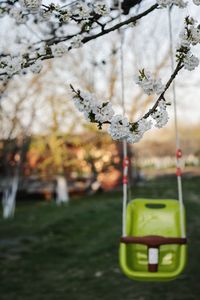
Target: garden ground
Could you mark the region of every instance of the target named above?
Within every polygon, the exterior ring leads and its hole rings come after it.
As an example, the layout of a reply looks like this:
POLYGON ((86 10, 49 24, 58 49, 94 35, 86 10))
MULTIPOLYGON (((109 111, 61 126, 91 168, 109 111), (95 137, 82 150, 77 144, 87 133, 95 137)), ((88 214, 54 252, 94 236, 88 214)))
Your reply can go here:
MULTIPOLYGON (((119 239, 121 232, 121 192, 105 193, 83 198, 75 199, 68 205, 61 207, 42 202, 21 202, 17 204, 16 216, 14 220, 0 220, 0 300, 7 300, 128 300, 200 300, 200 199, 199 195, 200 185, 200 176, 184 178, 184 195, 187 213, 189 244, 189 258, 186 270, 177 280, 164 283, 151 283, 131 281, 121 273, 118 263, 118 253, 119 239)), ((170 176, 148 180, 133 189, 133 197, 168 198, 176 198, 176 179, 170 176)))

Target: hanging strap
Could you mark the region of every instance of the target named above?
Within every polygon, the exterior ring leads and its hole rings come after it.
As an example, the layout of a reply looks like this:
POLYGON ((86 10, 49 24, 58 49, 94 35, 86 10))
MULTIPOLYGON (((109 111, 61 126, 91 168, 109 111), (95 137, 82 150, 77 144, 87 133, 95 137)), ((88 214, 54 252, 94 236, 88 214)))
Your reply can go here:
MULTIPOLYGON (((182 151, 180 147, 180 141, 178 129, 178 124, 177 107, 176 88, 176 84, 174 79, 172 86, 173 98, 174 118, 175 135, 176 151, 176 171, 177 181, 178 193, 178 197, 180 208, 180 217, 181 235, 183 239, 185 236, 184 214, 183 200, 182 185, 182 174, 180 160, 182 156, 182 151)), ((174 70, 174 61, 173 40, 173 35, 172 26, 171 11, 172 7, 170 7, 168 11, 169 30, 170 48, 171 68, 172 73, 174 70)))
MULTIPOLYGON (((174 122, 175 130, 176 152, 176 171, 177 179, 178 193, 178 197, 180 208, 180 217, 181 235, 183 239, 185 237, 184 214, 183 202, 182 183, 180 159, 182 156, 182 152, 180 148, 180 142, 178 130, 177 104, 176 97, 176 85, 174 80, 172 85, 173 91, 174 122)), ((126 235, 126 210, 128 194, 128 169, 129 163, 127 147, 127 142, 125 138, 123 141, 123 196, 122 219, 122 236, 125 237, 126 235)), ((124 36, 122 30, 120 30, 120 63, 121 85, 121 100, 123 112, 123 116, 125 116, 125 103, 124 68, 124 55, 123 50, 124 36)), ((168 11, 169 29, 170 47, 171 67, 172 73, 174 69, 173 40, 172 30, 171 11, 171 7, 168 11)), ((120 21, 121 21, 122 9, 122 0, 119 0, 120 21)))
MULTIPOLYGON (((123 139, 123 196, 122 217, 122 236, 126 236, 126 209, 128 197, 128 169, 129 163, 127 147, 127 143, 126 139, 123 139)), ((124 54, 123 49, 124 39, 124 35, 122 30, 123 29, 119 30, 120 36, 120 69, 121 79, 120 77, 121 83, 121 101, 123 113, 123 116, 125 116, 125 91, 124 70, 124 54)), ((122 0, 118 0, 120 1, 118 3, 120 16, 119 17, 121 23, 122 9, 122 0)))

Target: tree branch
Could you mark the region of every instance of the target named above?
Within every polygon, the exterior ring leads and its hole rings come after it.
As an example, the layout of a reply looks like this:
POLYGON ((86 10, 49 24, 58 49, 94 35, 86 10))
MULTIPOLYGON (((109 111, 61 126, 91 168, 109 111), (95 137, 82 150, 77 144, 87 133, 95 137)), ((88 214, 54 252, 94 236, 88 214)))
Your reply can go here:
MULTIPOLYGON (((167 83, 166 82, 165 88, 163 92, 159 97, 153 106, 142 118, 143 118, 147 119, 154 111, 155 113, 156 108, 157 108, 159 103, 161 100, 165 100, 165 96, 164 98, 166 92, 175 78, 179 72, 183 67, 182 61, 179 61, 175 69, 167 83)), ((136 124, 137 122, 133 123, 131 124, 136 124)))
MULTIPOLYGON (((179 72, 183 67, 182 61, 180 60, 177 64, 177 65, 174 71, 171 75, 165 86, 164 90, 158 98, 152 108, 137 121, 135 122, 129 122, 129 124, 133 127, 131 128, 136 128, 138 124, 138 122, 142 119, 146 119, 151 116, 151 114, 155 112, 157 107, 158 107, 160 101, 162 100, 166 101, 165 98, 165 94, 168 89, 173 81, 175 79, 179 72)), ((81 94, 80 90, 76 90, 70 83, 70 87, 72 91, 80 100, 84 102, 84 99, 81 95, 81 94)), ((111 121, 108 121, 101 123, 98 121, 94 120, 90 122, 92 123, 96 123, 100 129, 103 124, 111 124, 111 121)))
MULTIPOLYGON (((153 11, 158 8, 158 4, 155 4, 153 5, 145 11, 139 14, 117 24, 107 29, 105 29, 98 33, 87 37, 83 38, 82 43, 86 43, 97 38, 107 34, 113 31, 115 31, 126 25, 128 25, 132 23, 134 23, 140 19, 144 17, 153 11)), ((59 41, 64 41, 68 38, 66 37, 62 39, 59 41)), ((69 47, 69 51, 71 48, 72 47, 69 47)), ((55 42, 56 44, 56 41, 55 42)))
MULTIPOLYGON (((126 25, 133 23, 147 15, 153 11, 158 8, 158 4, 156 3, 149 8, 143 12, 126 20, 115 25, 107 29, 104 29, 104 24, 101 25, 103 26, 101 32, 98 33, 90 36, 88 36, 82 39, 82 43, 85 44, 90 41, 95 39, 101 36, 103 36, 113 31, 117 30, 126 25)), ((39 56, 37 57, 39 58, 35 59, 28 58, 25 65, 24 64, 24 69, 25 69, 32 65, 37 59, 46 60, 54 58, 54 57, 52 54, 48 53, 47 54, 39 56)), ((51 39, 52 43, 53 44, 57 44, 65 41, 77 35, 73 35, 73 36, 62 37, 56 40, 51 39)), ((0 77, 6 75, 6 73, 2 72, 4 73, 0 73, 0 77)), ((68 51, 69 51, 73 48, 71 47, 72 46, 68 47, 68 51)), ((10 76, 10 78, 14 75, 18 73, 15 73, 10 76)))

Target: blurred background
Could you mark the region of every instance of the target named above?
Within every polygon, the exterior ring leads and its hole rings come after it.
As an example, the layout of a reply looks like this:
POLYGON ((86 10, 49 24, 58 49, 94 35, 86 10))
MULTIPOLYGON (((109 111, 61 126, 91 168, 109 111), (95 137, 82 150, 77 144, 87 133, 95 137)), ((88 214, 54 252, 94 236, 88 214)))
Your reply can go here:
MULTIPOLYGON (((182 161, 184 198, 188 214, 189 258, 186 272, 176 281, 164 284, 132 282, 121 274, 118 264, 118 244, 121 233, 122 167, 122 143, 111 140, 105 129, 98 131, 94 125, 90 125, 75 108, 69 90, 69 83, 77 88, 94 93, 99 99, 111 101, 118 112, 123 111, 120 104, 119 43, 119 34, 114 32, 109 35, 89 43, 82 48, 73 50, 62 58, 44 62, 42 73, 34 75, 15 76, 9 83, 0 103, 0 196, 2 200, 0 223, 1 300, 36 299, 50 300, 61 299, 77 300, 92 299, 119 299, 158 300, 199 299, 200 291, 199 285, 200 271, 199 262, 199 222, 200 204, 199 200, 200 178, 200 85, 199 67, 194 72, 182 71, 176 80, 180 140, 183 153, 182 161)), ((130 120, 135 121, 150 107, 155 99, 151 96, 146 96, 133 80, 138 69, 146 67, 165 82, 170 77, 170 57, 168 33, 167 13, 164 9, 154 12, 135 27, 126 29, 124 42, 125 62, 126 113, 130 120)), ((177 198, 177 192, 175 170, 175 136, 173 114, 173 107, 169 107, 170 119, 166 128, 150 130, 140 143, 127 147, 130 160, 129 181, 129 198, 143 197, 154 198, 177 198)), ((190 4, 186 10, 174 9, 172 13, 175 46, 185 15, 199 16, 199 9, 194 10, 190 4)), ((2 48, 9 50, 19 32, 10 30, 13 25, 5 20, 2 24, 0 35, 2 42, 2 48)), ((171 89, 166 100, 172 101, 171 89)), ((26 34, 34 34, 34 27, 31 33, 25 28, 26 34)))

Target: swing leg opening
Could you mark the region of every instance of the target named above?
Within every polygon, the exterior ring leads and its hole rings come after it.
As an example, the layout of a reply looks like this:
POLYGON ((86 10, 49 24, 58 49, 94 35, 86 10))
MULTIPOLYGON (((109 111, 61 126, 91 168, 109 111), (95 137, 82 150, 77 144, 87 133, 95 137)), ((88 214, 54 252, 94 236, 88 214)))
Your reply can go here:
POLYGON ((158 272, 160 246, 163 245, 173 245, 171 244, 178 245, 185 245, 187 242, 186 238, 169 237, 155 236, 136 237, 132 237, 128 236, 129 237, 121 237, 121 243, 128 244, 140 244, 144 245, 148 247, 147 254, 148 252, 148 272, 153 273, 158 272))

